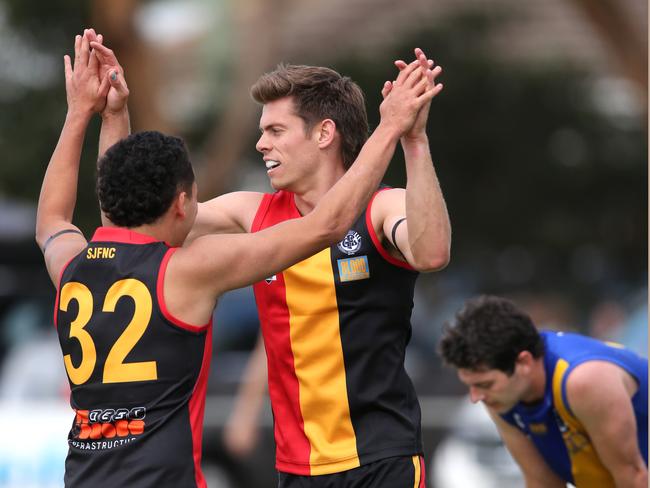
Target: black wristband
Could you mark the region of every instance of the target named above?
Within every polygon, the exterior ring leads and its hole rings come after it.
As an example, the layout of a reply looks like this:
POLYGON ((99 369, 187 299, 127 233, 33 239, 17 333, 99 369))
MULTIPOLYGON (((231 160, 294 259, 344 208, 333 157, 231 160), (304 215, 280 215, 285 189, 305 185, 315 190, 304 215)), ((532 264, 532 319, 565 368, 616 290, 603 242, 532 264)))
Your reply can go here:
POLYGON ((46 250, 50 243, 56 238, 66 233, 75 233, 79 234, 83 236, 83 235, 79 230, 75 229, 64 229, 50 236, 46 241, 43 247, 42 253, 43 252, 44 254, 46 250))
POLYGON ((398 227, 402 222, 406 220, 406 217, 404 217, 395 222, 395 223, 392 228, 391 236, 392 238, 392 243, 394 247, 398 250, 403 257, 404 255, 399 248, 396 242, 396 232, 398 227))

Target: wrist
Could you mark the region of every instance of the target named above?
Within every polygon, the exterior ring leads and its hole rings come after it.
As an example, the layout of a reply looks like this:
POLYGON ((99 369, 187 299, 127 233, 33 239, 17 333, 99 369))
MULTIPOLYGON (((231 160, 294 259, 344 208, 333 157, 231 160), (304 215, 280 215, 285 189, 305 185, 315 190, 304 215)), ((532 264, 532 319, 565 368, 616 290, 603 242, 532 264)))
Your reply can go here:
POLYGON ((374 132, 377 136, 388 141, 396 143, 400 138, 402 134, 400 128, 396 125, 386 121, 381 120, 374 132))
POLYGON ((106 108, 100 114, 103 121, 118 118, 128 117, 128 111, 126 103, 122 108, 115 110, 106 108))
POLYGON ((414 135, 406 134, 402 136, 400 140, 403 146, 407 146, 416 148, 421 147, 427 147, 428 149, 429 142, 427 134, 424 132, 414 135))
POLYGON ((400 140, 401 145, 407 159, 418 158, 426 154, 430 154, 430 149, 428 137, 426 135, 418 137, 409 137, 403 136, 400 140))
POLYGON ((69 106, 66 116, 66 123, 74 123, 87 124, 91 119, 94 113, 91 109, 87 109, 71 108, 69 106))

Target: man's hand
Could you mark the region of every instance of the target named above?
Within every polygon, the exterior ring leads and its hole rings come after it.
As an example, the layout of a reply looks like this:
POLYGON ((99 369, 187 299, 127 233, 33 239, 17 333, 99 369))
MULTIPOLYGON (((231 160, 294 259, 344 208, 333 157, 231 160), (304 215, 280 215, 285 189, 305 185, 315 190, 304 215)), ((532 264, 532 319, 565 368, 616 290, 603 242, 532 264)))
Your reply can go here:
POLYGON ((100 79, 102 78, 110 71, 117 70, 118 74, 124 76, 124 71, 122 67, 119 63, 113 51, 103 45, 104 40, 102 34, 97 34, 93 28, 85 30, 84 34, 87 38, 91 48, 93 49, 92 53, 96 56, 99 63, 98 67, 100 79), (103 47, 103 49, 97 49, 98 46, 103 47))
POLYGON ((424 115, 420 115, 423 109, 429 105, 431 101, 442 89, 442 84, 435 84, 435 77, 439 74, 440 70, 433 71, 429 69, 429 61, 421 50, 417 48, 418 59, 403 67, 394 82, 386 81, 382 90, 384 100, 379 108, 383 122, 394 124, 398 127, 400 136, 410 134, 417 122, 419 129, 423 134, 429 109, 426 108, 424 115))
POLYGON ((97 59, 98 76, 102 79, 105 77, 109 80, 110 88, 107 94, 106 105, 101 113, 102 121, 99 143, 99 157, 103 156, 108 148, 130 133, 130 127, 127 103, 129 92, 124 76, 124 72, 113 51, 103 44, 103 35, 95 33, 94 29, 89 29, 86 33, 91 47, 93 57, 97 59))
POLYGON ((101 79, 108 77, 111 85, 104 110, 102 112, 102 116, 117 114, 121 112, 126 108, 129 92, 124 76, 124 71, 122 67, 119 63, 113 51, 103 44, 103 35, 95 33, 94 29, 89 29, 83 34, 87 38, 92 49, 92 54, 97 60, 98 77, 101 79))
MULTIPOLYGON (((107 95, 106 105, 102 113, 102 117, 120 113, 126 109, 127 102, 129 94, 129 90, 124 77, 122 69, 115 58, 116 65, 107 68, 106 74, 111 85, 107 95)), ((91 45, 97 57, 103 56, 114 59, 113 51, 98 43, 92 42, 91 45)), ((103 70, 100 67, 100 72, 103 70)))
MULTIPOLYGON (((415 140, 426 137, 426 128, 431 101, 428 101, 419 111, 413 125, 410 130, 403 135, 403 138, 409 140, 415 140)), ((433 60, 428 59, 424 53, 419 47, 414 50, 416 59, 415 61, 419 62, 420 68, 424 72, 430 70, 433 76, 430 78, 431 88, 435 87, 438 90, 434 96, 442 90, 443 86, 441 83, 435 85, 435 80, 442 72, 442 66, 434 66, 433 60)), ((409 66, 404 60, 396 60, 395 65, 401 72, 409 66)), ((382 96, 385 98, 392 89, 392 83, 387 82, 382 91, 382 96)))
MULTIPOLYGON (((394 82, 386 81, 382 90, 384 100, 380 106, 381 124, 389 124, 395 127, 401 136, 410 132, 419 118, 419 114, 422 108, 430 103, 431 99, 443 89, 441 84, 435 84, 434 72, 428 68, 428 61, 420 50, 421 56, 403 68, 394 82)), ((426 116, 422 124, 426 125, 426 116)))
POLYGON ((110 86, 108 76, 100 80, 98 74, 98 59, 90 53, 89 41, 86 36, 76 35, 75 40, 75 52, 74 65, 69 56, 65 55, 64 60, 66 92, 69 115, 79 115, 90 118, 92 113, 102 111, 106 105, 106 99, 110 86))

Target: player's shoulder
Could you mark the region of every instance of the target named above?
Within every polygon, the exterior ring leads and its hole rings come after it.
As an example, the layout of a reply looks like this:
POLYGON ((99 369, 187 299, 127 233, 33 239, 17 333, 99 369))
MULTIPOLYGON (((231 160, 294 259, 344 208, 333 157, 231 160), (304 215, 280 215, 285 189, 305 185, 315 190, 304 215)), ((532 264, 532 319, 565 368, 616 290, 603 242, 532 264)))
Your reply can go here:
POLYGON ((622 378, 625 372, 621 367, 611 362, 597 359, 584 361, 571 369, 566 379, 566 393, 572 404, 583 399, 587 400, 601 395, 603 391, 607 391, 608 385, 617 384, 622 382, 622 378))

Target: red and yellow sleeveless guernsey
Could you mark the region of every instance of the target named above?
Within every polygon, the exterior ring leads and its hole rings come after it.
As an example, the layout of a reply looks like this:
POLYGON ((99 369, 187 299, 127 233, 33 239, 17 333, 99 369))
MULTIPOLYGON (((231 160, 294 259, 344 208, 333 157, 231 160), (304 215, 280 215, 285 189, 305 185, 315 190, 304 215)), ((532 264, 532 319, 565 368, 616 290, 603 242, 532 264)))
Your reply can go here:
POLYGON ((70 261, 61 276, 55 311, 55 322, 71 388, 71 406, 76 412, 68 439, 69 451, 66 461, 65 485, 72 487, 206 487, 200 466, 203 416, 206 384, 211 354, 211 323, 199 328, 185 324, 171 316, 166 308, 162 293, 166 266, 175 249, 150 237, 120 228, 99 228, 85 250, 70 261))
MULTIPOLYGON (((410 317, 417 273, 405 263, 391 257, 379 242, 370 222, 371 202, 342 241, 276 275, 254 285, 255 293, 268 360, 269 390, 274 418, 276 449, 276 468, 282 472, 303 475, 317 475, 341 472, 378 460, 395 456, 410 456, 422 453, 420 409, 414 388, 404 368, 405 349, 411 335, 410 317)), ((252 225, 253 233, 288 219, 300 217, 292 193, 281 191, 264 196, 252 225)))

